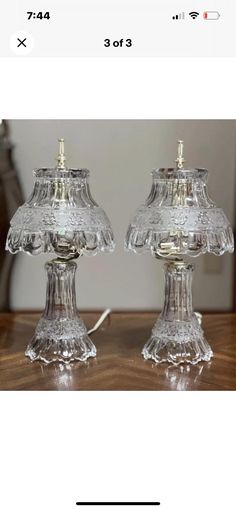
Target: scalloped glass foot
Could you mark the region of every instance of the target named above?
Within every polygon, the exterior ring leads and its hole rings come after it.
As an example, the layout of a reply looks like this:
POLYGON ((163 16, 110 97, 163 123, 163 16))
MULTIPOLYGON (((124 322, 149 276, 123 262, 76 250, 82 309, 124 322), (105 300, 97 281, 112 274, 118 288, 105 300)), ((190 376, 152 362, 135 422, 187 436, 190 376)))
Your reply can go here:
POLYGON ((203 331, 195 315, 194 315, 191 321, 178 321, 172 322, 158 319, 152 331, 151 337, 145 345, 142 351, 142 353, 145 359, 150 359, 158 363, 168 362, 178 366, 181 363, 189 363, 194 365, 202 361, 209 361, 213 355, 213 353, 208 343, 204 337, 203 331))
POLYGON ((83 322, 79 317, 75 319, 60 319, 60 318, 52 320, 41 317, 37 326, 33 337, 26 350, 25 355, 33 361, 38 360, 48 364, 54 362, 58 362, 69 363, 73 361, 85 361, 90 357, 96 357, 96 348, 88 336, 86 328, 83 322))

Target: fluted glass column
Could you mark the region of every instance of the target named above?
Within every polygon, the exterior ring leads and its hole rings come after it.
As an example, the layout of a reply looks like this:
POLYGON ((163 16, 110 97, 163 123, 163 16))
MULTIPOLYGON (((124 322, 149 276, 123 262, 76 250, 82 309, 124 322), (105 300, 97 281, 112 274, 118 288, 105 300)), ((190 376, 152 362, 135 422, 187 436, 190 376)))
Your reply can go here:
POLYGON ((165 265, 165 300, 163 309, 152 331, 151 337, 144 347, 142 352, 145 359, 153 359, 156 363, 167 362, 178 364, 185 362, 195 364, 202 360, 208 361, 213 355, 211 348, 205 339, 202 329, 192 307, 192 277, 194 266, 181 261, 179 262, 170 262, 165 265))
POLYGON ((75 282, 75 273, 78 265, 73 261, 64 261, 59 259, 55 259, 45 264, 48 280, 47 284, 46 303, 44 312, 36 328, 34 336, 27 348, 26 354, 32 361, 37 359, 48 363, 57 361, 60 362, 70 362, 74 360, 84 361, 89 357, 96 356, 96 348, 88 336, 86 328, 78 313, 76 305, 75 282))

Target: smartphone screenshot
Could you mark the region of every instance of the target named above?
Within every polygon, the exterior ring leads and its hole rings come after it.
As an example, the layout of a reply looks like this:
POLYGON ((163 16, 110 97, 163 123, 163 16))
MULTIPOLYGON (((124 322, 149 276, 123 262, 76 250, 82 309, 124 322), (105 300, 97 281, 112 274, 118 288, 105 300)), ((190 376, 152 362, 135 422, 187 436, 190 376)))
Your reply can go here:
POLYGON ((10 0, 1 6, 0 23, 0 441, 0 508, 4 510, 97 510, 129 510, 157 510, 235 510, 236 298, 236 261, 234 247, 236 224, 236 64, 236 3, 219 1, 95 0, 10 0))

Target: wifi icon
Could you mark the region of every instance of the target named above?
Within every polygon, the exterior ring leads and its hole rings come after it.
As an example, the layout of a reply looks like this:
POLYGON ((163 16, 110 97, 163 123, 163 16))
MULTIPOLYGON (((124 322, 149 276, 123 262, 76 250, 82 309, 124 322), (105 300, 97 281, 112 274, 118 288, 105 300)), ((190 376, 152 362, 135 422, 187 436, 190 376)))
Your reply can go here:
POLYGON ((196 19, 199 15, 199 13, 195 11, 193 11, 189 13, 189 15, 192 19, 196 19))

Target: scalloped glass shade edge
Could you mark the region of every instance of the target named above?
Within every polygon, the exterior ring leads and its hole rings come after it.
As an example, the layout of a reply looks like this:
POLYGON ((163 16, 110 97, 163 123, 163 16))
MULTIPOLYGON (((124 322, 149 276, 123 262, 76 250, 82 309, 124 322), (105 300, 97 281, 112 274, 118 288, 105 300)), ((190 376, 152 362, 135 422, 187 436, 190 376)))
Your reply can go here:
POLYGON ((49 231, 34 233, 10 228, 9 231, 6 243, 6 250, 10 251, 13 254, 20 252, 23 252, 32 255, 38 255, 42 253, 53 253, 65 255, 77 252, 87 255, 94 255, 100 252, 113 252, 115 245, 112 229, 108 229, 101 231, 94 232, 86 231, 77 231, 63 235, 62 234, 49 231))
POLYGON ((234 250, 234 238, 231 226, 229 225, 226 229, 220 229, 208 230, 204 232, 192 231, 186 232, 182 231, 181 235, 168 231, 156 232, 151 229, 143 230, 131 226, 128 231, 125 242, 125 249, 137 253, 141 253, 151 251, 154 255, 156 254, 165 257, 173 254, 180 255, 186 255, 194 257, 208 252, 219 256, 226 252, 232 253, 234 250))

